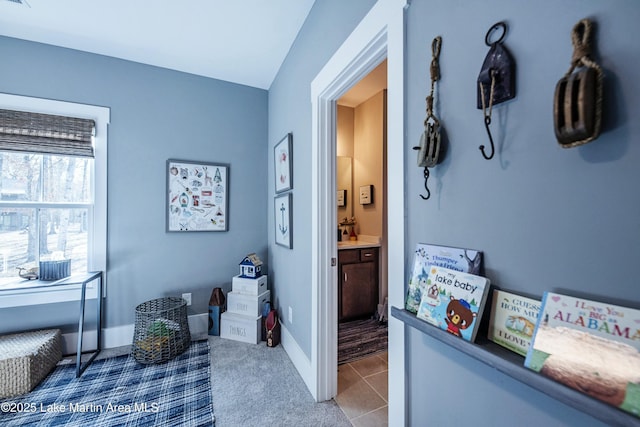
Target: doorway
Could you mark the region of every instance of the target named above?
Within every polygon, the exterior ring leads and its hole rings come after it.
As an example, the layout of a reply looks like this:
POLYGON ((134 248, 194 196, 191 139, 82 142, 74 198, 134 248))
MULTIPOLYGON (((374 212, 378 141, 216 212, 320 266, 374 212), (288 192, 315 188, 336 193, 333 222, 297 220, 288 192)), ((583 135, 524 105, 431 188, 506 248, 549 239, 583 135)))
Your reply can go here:
MULTIPOLYGON (((377 2, 352 33, 325 65, 311 84, 312 122, 312 139, 311 190, 312 194, 311 241, 311 282, 312 292, 311 359, 307 369, 303 366, 303 377, 316 401, 331 400, 337 393, 337 315, 337 291, 335 270, 337 262, 337 240, 332 238, 337 228, 336 217, 335 171, 332 167, 335 160, 335 103, 338 98, 385 59, 388 59, 387 159, 388 169, 387 182, 388 206, 395 206, 388 211, 387 227, 389 306, 402 306, 404 302, 404 190, 404 64, 405 42, 404 37, 406 0, 382 0, 377 2)), ((404 425, 406 409, 405 389, 404 324, 390 316, 388 357, 389 363, 389 420, 398 425, 404 425)))
POLYGON ((368 74, 350 88, 336 103, 336 159, 333 168, 336 172, 338 239, 338 305, 338 335, 337 393, 335 400, 353 424, 387 425, 388 419, 387 297, 386 228, 387 213, 386 174, 386 114, 387 62, 386 58, 368 74), (361 201, 362 187, 371 191, 370 198, 361 201))

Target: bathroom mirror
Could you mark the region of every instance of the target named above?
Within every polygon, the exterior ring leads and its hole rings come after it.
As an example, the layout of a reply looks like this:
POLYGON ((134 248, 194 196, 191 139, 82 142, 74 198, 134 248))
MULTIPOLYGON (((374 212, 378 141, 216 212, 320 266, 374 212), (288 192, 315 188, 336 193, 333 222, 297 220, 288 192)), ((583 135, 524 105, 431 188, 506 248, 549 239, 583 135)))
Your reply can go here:
POLYGON ((336 160, 336 171, 337 199, 341 199, 342 203, 337 203, 337 222, 340 223, 345 217, 350 218, 353 216, 353 200, 352 177, 352 158, 344 156, 337 156, 336 160))

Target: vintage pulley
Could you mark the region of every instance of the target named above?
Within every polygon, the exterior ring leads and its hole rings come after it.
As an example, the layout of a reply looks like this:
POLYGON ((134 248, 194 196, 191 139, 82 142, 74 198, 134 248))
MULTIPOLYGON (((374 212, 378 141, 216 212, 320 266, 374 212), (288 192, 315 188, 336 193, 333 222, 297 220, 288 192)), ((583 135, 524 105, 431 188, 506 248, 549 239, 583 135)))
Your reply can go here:
POLYGON ((419 196, 426 201, 430 196, 430 191, 427 185, 429 174, 428 168, 436 166, 441 160, 442 142, 440 122, 433 112, 435 82, 440 79, 439 61, 438 63, 441 45, 441 37, 437 36, 432 42, 432 60, 430 66, 431 87, 430 94, 426 99, 426 106, 427 115, 424 122, 424 130, 420 138, 420 145, 412 148, 418 151, 417 160, 417 165, 424 168, 424 186, 427 194, 419 196))
POLYGON ((494 106, 514 98, 516 94, 515 89, 515 63, 511 55, 502 42, 507 32, 507 25, 503 22, 498 22, 489 29, 485 37, 485 43, 490 49, 483 63, 477 80, 478 84, 477 95, 477 108, 483 110, 484 122, 491 146, 491 152, 488 156, 485 152, 485 146, 481 145, 479 148, 484 158, 488 160, 494 156, 495 148, 492 135, 490 129, 492 109, 494 106), (493 32, 502 29, 502 33, 496 41, 490 42, 491 37, 493 32))
POLYGON ((601 126, 603 87, 603 72, 599 65, 590 58, 591 50, 591 35, 592 23, 587 19, 583 19, 576 24, 572 31, 572 43, 574 49, 570 68, 563 78, 556 84, 554 99, 554 129, 558 143, 565 148, 575 147, 592 141, 600 135, 601 126))

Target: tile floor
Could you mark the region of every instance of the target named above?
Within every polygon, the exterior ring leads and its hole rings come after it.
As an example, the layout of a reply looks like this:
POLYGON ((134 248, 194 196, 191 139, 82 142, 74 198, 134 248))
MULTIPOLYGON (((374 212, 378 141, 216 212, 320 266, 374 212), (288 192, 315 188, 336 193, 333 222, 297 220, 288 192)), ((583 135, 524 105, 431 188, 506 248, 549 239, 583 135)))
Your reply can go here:
POLYGON ((388 425, 388 353, 385 352, 338 366, 338 393, 335 400, 352 424, 356 427, 375 427, 388 425))

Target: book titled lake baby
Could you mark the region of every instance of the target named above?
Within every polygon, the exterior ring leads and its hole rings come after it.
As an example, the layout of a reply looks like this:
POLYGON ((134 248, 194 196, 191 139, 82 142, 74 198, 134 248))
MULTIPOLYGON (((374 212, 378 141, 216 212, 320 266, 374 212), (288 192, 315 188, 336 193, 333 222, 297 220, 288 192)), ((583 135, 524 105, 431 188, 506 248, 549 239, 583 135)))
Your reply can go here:
POLYGON ((482 263, 482 252, 476 250, 420 243, 416 245, 412 273, 409 279, 408 288, 405 304, 405 309, 410 312, 416 314, 422 298, 422 294, 426 286, 426 281, 430 266, 437 266, 477 275, 480 271, 482 263))
POLYGON ((452 334, 471 342, 475 340, 486 301, 489 288, 489 280, 483 277, 436 266, 430 266, 425 291, 423 292, 417 315, 417 317, 452 334))

